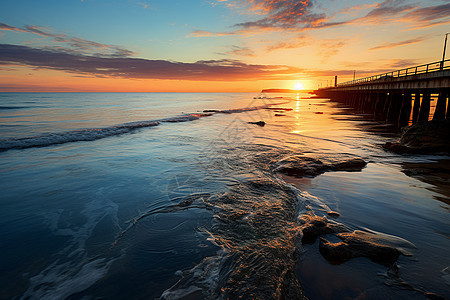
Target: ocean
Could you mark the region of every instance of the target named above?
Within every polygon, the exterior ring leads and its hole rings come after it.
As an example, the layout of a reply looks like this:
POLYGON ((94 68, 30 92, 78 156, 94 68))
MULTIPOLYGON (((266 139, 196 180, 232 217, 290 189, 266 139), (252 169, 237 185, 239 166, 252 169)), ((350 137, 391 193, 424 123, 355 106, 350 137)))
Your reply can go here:
MULTIPOLYGON (((0 93, 0 299, 305 299, 424 299, 427 292, 450 298, 450 229, 449 206, 450 157, 445 155, 400 155, 385 151, 380 145, 398 139, 399 134, 387 124, 361 112, 306 94, 208 93, 0 93), (325 259, 319 250, 320 239, 302 243, 302 229, 306 217, 326 217, 327 222, 368 234, 401 252, 395 263, 388 266, 363 256, 338 262, 325 259), (318 175, 295 177, 274 172, 278 163, 293 157, 332 163, 354 158, 362 158, 368 166, 355 172, 325 170, 318 175), (264 127, 252 122, 265 121, 264 127)), ((336 234, 328 233, 322 236, 331 242, 340 242, 336 234)))

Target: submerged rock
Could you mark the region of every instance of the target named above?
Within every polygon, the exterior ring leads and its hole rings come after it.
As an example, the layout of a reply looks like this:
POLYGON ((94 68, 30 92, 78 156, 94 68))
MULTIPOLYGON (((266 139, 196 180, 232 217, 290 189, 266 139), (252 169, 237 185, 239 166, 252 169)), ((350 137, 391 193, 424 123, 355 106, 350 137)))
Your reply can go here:
POLYGON ((398 258, 401 253, 399 250, 394 247, 383 244, 375 237, 377 236, 357 231, 350 233, 340 233, 336 235, 342 242, 333 243, 321 237, 319 245, 319 250, 326 259, 335 263, 342 263, 352 258, 361 257, 366 257, 377 263, 387 266, 392 265, 398 258))
POLYGON ((361 171, 367 164, 363 159, 359 158, 355 158, 335 163, 331 165, 330 164, 330 169, 334 171, 361 171))
POLYGON ((308 157, 298 156, 292 156, 278 162, 274 172, 279 172, 291 176, 300 177, 307 176, 314 177, 328 171, 360 171, 368 164, 360 158, 353 158, 341 161, 325 163, 317 159, 308 157))
POLYGON ((336 218, 340 216, 341 215, 337 212, 333 211, 328 211, 327 214, 332 217, 336 218))
POLYGON ((408 147, 397 142, 386 142, 382 147, 387 150, 391 151, 395 153, 402 154, 409 153, 412 151, 408 147))
POLYGON ((274 107, 268 107, 264 109, 270 110, 281 111, 290 111, 294 110, 292 108, 288 108, 274 107))
POLYGON ((300 223, 302 223, 302 234, 303 232, 302 241, 303 244, 308 243, 314 243, 317 237, 327 234, 345 232, 349 232, 348 228, 341 224, 333 221, 328 220, 327 217, 321 217, 313 215, 303 215, 300 219, 300 223))
POLYGON ((446 300, 446 298, 440 295, 433 293, 429 292, 425 292, 424 295, 425 295, 427 300, 446 300))
POLYGON ((259 121, 255 122, 248 122, 248 124, 254 124, 259 126, 264 127, 266 123, 263 121, 259 121))
POLYGON ((329 168, 321 161, 313 158, 307 157, 296 156, 292 156, 278 162, 278 166, 274 170, 274 172, 279 172, 291 176, 301 177, 304 176, 310 176, 314 177, 325 172, 329 168))

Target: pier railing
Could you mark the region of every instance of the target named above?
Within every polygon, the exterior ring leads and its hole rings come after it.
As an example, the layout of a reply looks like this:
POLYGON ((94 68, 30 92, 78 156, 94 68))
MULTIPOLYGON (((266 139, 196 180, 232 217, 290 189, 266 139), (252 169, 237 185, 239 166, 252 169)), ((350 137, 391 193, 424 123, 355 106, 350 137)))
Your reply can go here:
POLYGON ((396 78, 403 77, 420 74, 428 73, 443 70, 450 70, 450 59, 445 60, 411 67, 394 71, 363 78, 345 82, 337 85, 339 87, 349 86, 353 85, 377 82, 375 81, 387 80, 391 78, 396 78))

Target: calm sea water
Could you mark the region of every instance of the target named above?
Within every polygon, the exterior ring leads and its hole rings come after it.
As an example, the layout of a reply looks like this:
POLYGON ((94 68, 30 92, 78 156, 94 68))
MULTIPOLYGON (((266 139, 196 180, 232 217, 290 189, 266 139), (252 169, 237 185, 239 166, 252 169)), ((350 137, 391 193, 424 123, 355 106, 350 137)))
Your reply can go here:
POLYGON ((114 93, 0 93, 0 299, 196 299, 230 297, 298 298, 301 292, 310 299, 425 299, 424 292, 433 292, 449 298, 450 275, 449 156, 403 156, 383 151, 380 145, 398 138, 397 134, 388 132, 384 125, 355 114, 325 99, 308 99, 306 94, 285 94, 278 97, 259 99, 253 94, 114 93), (392 236, 395 245, 408 248, 413 256, 401 256, 397 262, 400 271, 394 275, 385 267, 362 257, 337 265, 330 264, 318 252, 318 243, 302 245, 298 238, 298 218, 303 214, 325 215, 328 210, 340 212, 337 221, 351 228, 392 236), (329 161, 359 156, 370 163, 360 172, 329 172, 314 178, 294 178, 273 174, 272 167, 274 162, 290 155, 302 155, 329 161), (289 111, 266 110, 267 105, 293 109, 289 111), (263 128, 246 122, 260 120, 267 122, 263 128), (422 170, 431 170, 426 177, 422 170))

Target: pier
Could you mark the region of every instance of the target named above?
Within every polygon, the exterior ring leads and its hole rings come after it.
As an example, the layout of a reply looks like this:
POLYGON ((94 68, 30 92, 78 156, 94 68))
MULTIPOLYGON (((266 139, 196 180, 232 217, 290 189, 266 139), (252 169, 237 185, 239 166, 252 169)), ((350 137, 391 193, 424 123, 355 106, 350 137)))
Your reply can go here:
POLYGON ((450 59, 427 64, 415 66, 390 72, 350 81, 338 84, 336 78, 334 87, 321 88, 313 92, 318 96, 328 98, 366 112, 372 112, 375 116, 383 118, 399 127, 431 120, 444 120, 449 118, 450 111, 449 107, 450 83, 450 59), (435 103, 434 113, 430 108, 435 103))

